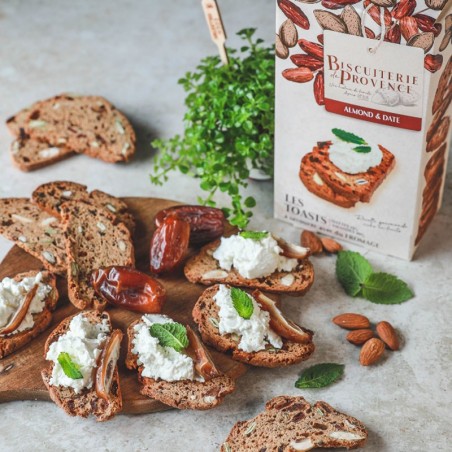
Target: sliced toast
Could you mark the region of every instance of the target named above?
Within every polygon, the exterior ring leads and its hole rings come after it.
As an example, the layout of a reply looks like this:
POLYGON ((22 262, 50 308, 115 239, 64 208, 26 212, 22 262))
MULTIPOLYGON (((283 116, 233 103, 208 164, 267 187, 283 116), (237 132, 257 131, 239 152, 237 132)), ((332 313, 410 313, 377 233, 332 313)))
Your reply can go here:
POLYGON ((50 146, 46 143, 28 139, 25 135, 18 138, 11 143, 10 154, 14 165, 23 171, 33 171, 39 169, 57 162, 73 155, 74 153, 70 150, 64 147, 58 146, 50 146))
POLYGON ((359 198, 356 196, 351 195, 350 197, 344 196, 336 192, 327 184, 323 180, 313 167, 312 160, 314 158, 312 153, 308 153, 303 158, 300 166, 299 177, 303 183, 310 192, 323 199, 344 208, 349 208, 354 207, 359 198))
POLYGON ((395 163, 394 155, 379 144, 379 147, 383 154, 382 162, 377 166, 370 168, 368 171, 356 174, 349 174, 344 172, 332 163, 329 157, 329 150, 330 142, 321 142, 313 149, 310 161, 313 167, 324 182, 340 195, 354 199, 358 198, 362 202, 369 202, 374 193, 394 167, 395 163))
POLYGON ((218 290, 219 286, 215 285, 206 289, 197 301, 193 309, 192 314, 194 320, 197 325, 203 341, 221 352, 232 353, 232 359, 256 366, 273 368, 296 364, 309 358, 314 351, 315 347, 312 341, 312 334, 310 331, 311 341, 303 344, 294 342, 283 338, 283 347, 277 350, 269 346, 268 349, 256 352, 246 352, 238 348, 238 343, 231 334, 220 334, 218 329, 219 315, 219 308, 214 299, 214 297, 218 290))
POLYGON ((337 448, 356 449, 365 445, 368 434, 365 426, 357 419, 337 411, 327 403, 319 401, 312 405, 307 402, 303 397, 280 396, 272 399, 266 403, 265 411, 247 421, 242 421, 235 424, 225 442, 221 447, 221 452, 264 451, 271 452, 286 451, 308 451, 315 448, 337 448))
POLYGON ((19 120, 24 131, 31 139, 47 143, 52 146, 64 146, 76 152, 81 153, 109 162, 129 161, 135 151, 135 133, 127 118, 105 99, 98 96, 75 96, 64 94, 35 103, 24 112, 20 112, 6 122, 13 132, 19 120))
POLYGON ((102 310, 107 302, 96 294, 91 284, 91 277, 92 271, 105 266, 117 265, 130 267, 135 265, 134 250, 130 232, 123 223, 116 223, 115 217, 104 209, 79 201, 69 201, 61 206, 62 221, 64 236, 66 240, 68 287, 69 300, 79 309, 86 309, 92 307, 102 310))
MULTIPOLYGON (((0 359, 14 352, 28 343, 46 329, 50 324, 52 317, 52 312, 55 308, 58 300, 59 295, 56 286, 56 279, 54 275, 48 272, 42 272, 42 278, 41 282, 51 287, 51 290, 44 301, 45 305, 42 311, 33 315, 34 327, 16 333, 12 333, 8 335, 0 336, 0 359)), ((22 273, 15 275, 13 279, 18 282, 28 277, 35 277, 40 271, 29 271, 31 272, 22 273)))
POLYGON ((28 199, 22 198, 2 198, 0 201, 0 233, 6 238, 14 242, 18 246, 41 261, 46 269, 54 273, 65 273, 67 268, 66 263, 66 253, 65 240, 59 220, 43 211, 28 199))
POLYGON ((257 279, 247 279, 242 276, 233 268, 229 271, 225 271, 219 267, 218 262, 212 255, 215 250, 220 244, 220 239, 204 246, 198 254, 189 259, 184 268, 184 272, 186 277, 190 282, 211 285, 217 283, 229 284, 233 286, 254 288, 262 290, 267 292, 297 296, 301 296, 309 290, 313 283, 314 279, 314 270, 311 262, 307 259, 301 260, 297 268, 292 272, 275 272, 268 276, 257 279), (293 275, 293 282, 289 285, 285 284, 283 278, 289 275, 293 275))
MULTIPOLYGON (((90 415, 94 415, 97 421, 105 421, 110 419, 122 409, 122 397, 119 382, 119 374, 116 365, 114 371, 108 400, 98 396, 94 388, 86 388, 80 393, 76 393, 72 387, 55 386, 50 384, 53 368, 53 363, 47 368, 43 369, 41 373, 43 381, 49 392, 51 399, 70 416, 78 416, 86 418, 90 415)), ((60 336, 64 335, 68 330, 72 319, 79 313, 64 319, 49 336, 45 345, 44 358, 46 358, 47 353, 52 343, 58 340, 60 336)), ((100 313, 96 311, 86 311, 82 314, 87 317, 91 323, 99 323, 106 318, 111 329, 110 316, 106 313, 100 313)))
POLYGON ((82 201, 103 207, 116 217, 119 222, 123 222, 129 229, 133 233, 135 226, 134 218, 128 210, 128 206, 120 199, 99 190, 95 190, 89 193, 86 186, 84 185, 69 181, 53 181, 41 185, 34 190, 32 194, 32 200, 42 209, 61 219, 61 205, 68 201, 82 201))
POLYGON ((132 352, 134 335, 134 326, 140 322, 140 319, 131 324, 128 329, 128 351, 126 361, 127 368, 132 369, 137 369, 138 373, 138 379, 141 384, 140 392, 144 395, 155 399, 167 405, 180 409, 187 409, 206 410, 214 408, 223 402, 225 396, 233 392, 235 388, 235 383, 233 379, 226 375, 222 374, 205 381, 188 380, 172 381, 167 381, 142 376, 143 366, 138 364, 137 359, 137 355, 132 352))

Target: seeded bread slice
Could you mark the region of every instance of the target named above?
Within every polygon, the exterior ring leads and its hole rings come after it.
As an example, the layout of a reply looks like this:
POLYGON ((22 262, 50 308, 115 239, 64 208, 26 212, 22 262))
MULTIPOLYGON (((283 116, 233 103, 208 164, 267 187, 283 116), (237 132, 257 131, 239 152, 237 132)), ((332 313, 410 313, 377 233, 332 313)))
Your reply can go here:
POLYGON ((333 189, 336 193, 353 199, 357 198, 362 202, 369 202, 376 189, 380 186, 383 181, 392 170, 395 164, 395 159, 393 154, 380 145, 379 147, 383 154, 381 163, 365 172, 356 174, 349 174, 344 172, 332 163, 329 157, 329 150, 330 142, 322 142, 313 148, 311 161, 312 165, 323 181, 333 189))
POLYGON ((207 410, 215 407, 222 403, 226 395, 232 393, 235 388, 235 383, 233 379, 226 375, 221 375, 204 382, 199 381, 185 380, 171 382, 142 376, 143 366, 138 364, 136 354, 132 353, 133 346, 132 342, 134 338, 134 326, 141 321, 137 320, 130 325, 128 329, 128 351, 126 359, 126 365, 128 369, 138 369, 138 379, 142 386, 140 390, 141 394, 155 399, 167 405, 180 409, 186 409, 207 410))
POLYGON ((24 136, 13 141, 10 149, 10 153, 13 164, 21 170, 26 172, 35 170, 50 165, 75 154, 70 150, 64 147, 60 147, 50 146, 46 143, 30 139, 24 136))
POLYGON ((41 185, 36 188, 32 194, 32 200, 42 209, 61 219, 61 205, 68 201, 82 201, 103 207, 116 217, 119 222, 123 222, 129 229, 132 233, 135 227, 135 221, 132 215, 128 210, 128 206, 120 199, 99 190, 95 190, 89 193, 86 186, 84 185, 69 181, 53 181, 41 185))
POLYGON ((213 297, 217 293, 219 286, 215 285, 206 289, 197 301, 193 309, 192 314, 194 320, 197 325, 203 341, 218 350, 225 353, 232 353, 232 359, 255 366, 272 368, 292 365, 308 359, 314 351, 315 347, 312 341, 313 332, 303 329, 311 335, 311 341, 304 344, 297 343, 282 338, 283 342, 283 349, 277 350, 270 346, 265 350, 250 353, 239 349, 238 344, 239 338, 235 338, 230 334, 223 335, 219 333, 218 327, 219 317, 219 308, 213 297))
POLYGON ((337 411, 327 403, 319 401, 312 405, 307 402, 303 397, 280 396, 274 398, 267 402, 264 411, 252 419, 236 423, 232 429, 226 441, 221 447, 221 452, 233 452, 258 451, 275 452, 286 451, 290 452, 310 450, 314 448, 339 448, 356 449, 365 445, 368 434, 365 426, 357 419, 337 411))
POLYGON ((106 301, 95 293, 90 281, 92 271, 101 267, 115 265, 133 267, 135 263, 134 250, 130 232, 123 223, 116 223, 114 216, 102 208, 79 201, 69 201, 61 206, 63 230, 66 241, 68 276, 68 293, 69 299, 77 308, 82 309, 93 307, 100 310, 105 307, 106 301))
POLYGON ((28 199, 20 198, 2 198, 0 201, 0 234, 12 241, 18 246, 41 261, 46 269, 54 273, 62 274, 66 272, 66 255, 65 240, 62 231, 61 225, 58 219, 46 213, 28 199))
MULTIPOLYGON (((42 272, 42 278, 41 282, 52 287, 52 289, 44 301, 45 305, 43 310, 39 313, 33 314, 33 319, 34 323, 32 328, 27 329, 17 333, 13 333, 4 336, 0 335, 0 359, 11 354, 18 349, 30 342, 48 327, 52 318, 52 312, 55 308, 58 300, 59 295, 56 286, 56 279, 54 275, 48 272, 42 272)), ((40 271, 31 271, 29 272, 17 274, 13 279, 18 282, 28 277, 35 277, 40 271)))
POLYGON ((184 272, 186 277, 190 282, 211 285, 217 283, 224 283, 239 287, 243 287, 256 288, 267 292, 297 296, 300 296, 306 293, 312 285, 314 280, 314 269, 311 263, 308 259, 301 260, 297 268, 292 272, 275 272, 266 277, 255 279, 247 279, 243 277, 233 268, 229 271, 225 271, 219 267, 218 262, 212 255, 215 250, 220 244, 220 239, 204 246, 197 255, 189 259, 184 268, 184 272), (289 285, 285 285, 281 279, 289 275, 293 275, 293 282, 289 285))
POLYGON ((54 146, 64 145, 76 152, 85 154, 109 162, 129 161, 135 151, 135 133, 127 118, 105 99, 99 96, 73 96, 65 94, 35 103, 28 113, 24 121, 24 132, 35 140, 46 142, 54 146))
MULTIPOLYGON (((43 369, 41 373, 43 381, 49 392, 51 399, 70 416, 79 416, 85 418, 90 415, 94 415, 97 421, 105 421, 110 419, 116 414, 122 410, 122 396, 119 381, 119 375, 117 367, 115 368, 109 396, 109 400, 99 397, 94 388, 88 389, 88 388, 77 394, 71 387, 55 386, 50 384, 53 367, 53 363, 47 368, 43 369)), ((51 344, 57 340, 68 331, 71 319, 80 313, 78 313, 63 320, 49 336, 45 344, 44 357, 45 359, 51 344)), ((103 319, 107 319, 111 330, 111 322, 108 313, 100 313, 96 311, 85 311, 83 314, 89 319, 91 323, 100 323, 103 319)))
POLYGON ((323 199, 344 208, 349 208, 354 207, 359 200, 359 197, 353 195, 345 196, 335 192, 320 176, 313 167, 312 160, 314 158, 312 153, 308 153, 303 158, 300 166, 299 177, 303 183, 310 192, 323 199))

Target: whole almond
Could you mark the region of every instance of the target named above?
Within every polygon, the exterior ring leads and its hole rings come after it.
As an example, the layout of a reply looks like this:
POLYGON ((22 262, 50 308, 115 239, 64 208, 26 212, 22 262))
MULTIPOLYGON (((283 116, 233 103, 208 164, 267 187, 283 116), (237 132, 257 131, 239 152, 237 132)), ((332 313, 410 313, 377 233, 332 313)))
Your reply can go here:
POLYGON ((311 250, 311 254, 317 254, 322 253, 323 249, 322 241, 320 239, 314 232, 307 230, 303 230, 305 231, 302 231, 300 240, 302 246, 310 249, 311 250))
POLYGON ((283 22, 280 28, 279 32, 279 36, 283 44, 285 44, 289 48, 293 47, 297 44, 298 38, 298 33, 296 28, 292 20, 288 19, 283 22))
POLYGON ((407 45, 409 46, 421 48, 425 51, 423 52, 426 53, 430 50, 433 45, 434 41, 434 34, 431 32, 426 32, 424 33, 420 33, 413 36, 408 40, 407 45))
POLYGON ((370 327, 370 323, 368 318, 362 315, 353 313, 344 313, 333 318, 332 321, 337 325, 345 329, 355 330, 362 329, 366 329, 370 327))
POLYGON ((342 245, 333 239, 328 237, 321 237, 321 242, 324 248, 328 253, 335 254, 342 250, 343 249, 342 245))
POLYGON ((374 337, 372 330, 368 329, 361 329, 357 330, 354 330, 349 332, 346 337, 347 341, 355 345, 361 345, 368 341, 370 339, 374 337))
POLYGON ((448 0, 425 0, 425 3, 428 8, 435 10, 442 10, 446 4, 448 0))
POLYGON ((399 349, 399 341, 396 333, 394 329, 390 323, 386 321, 382 321, 377 324, 376 329, 377 333, 380 338, 391 350, 395 351, 399 349))
POLYGON ((324 89, 324 76, 323 71, 318 71, 315 78, 313 85, 314 98, 315 98, 317 104, 321 106, 325 104, 324 89))
POLYGON ((347 33, 347 26, 341 18, 334 14, 328 11, 322 10, 314 10, 314 15, 317 20, 318 24, 325 30, 329 30, 343 33, 347 33))
POLYGON ((452 30, 448 30, 443 37, 439 49, 440 52, 444 51, 452 40, 452 30))
POLYGON ((287 59, 289 55, 289 51, 287 47, 281 40, 278 34, 276 34, 275 43, 275 52, 278 58, 285 59, 287 59))
POLYGON ((304 67, 300 67, 298 68, 291 68, 283 70, 282 73, 283 77, 290 81, 300 83, 305 83, 310 81, 315 77, 311 69, 304 67))
POLYGON ((370 0, 374 5, 386 7, 390 7, 395 5, 397 1, 398 0, 370 0))
POLYGON ((307 54, 320 59, 323 61, 324 55, 324 50, 322 45, 309 41, 305 39, 299 39, 298 44, 303 51, 307 53, 307 54))
POLYGON ((341 14, 341 18, 346 25, 349 34, 357 36, 362 36, 362 29, 361 18, 353 6, 347 4, 343 10, 341 14))
POLYGON ((362 366, 369 366, 374 364, 380 359, 383 354, 385 350, 385 345, 383 341, 377 338, 371 338, 364 344, 361 350, 359 359, 362 366))

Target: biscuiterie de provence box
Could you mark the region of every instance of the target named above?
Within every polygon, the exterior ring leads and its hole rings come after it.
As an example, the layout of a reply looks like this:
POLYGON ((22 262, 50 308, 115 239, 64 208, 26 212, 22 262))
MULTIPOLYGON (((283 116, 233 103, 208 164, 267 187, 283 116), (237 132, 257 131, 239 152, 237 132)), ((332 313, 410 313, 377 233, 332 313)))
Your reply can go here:
POLYGON ((276 12, 275 216, 302 228, 314 230, 384 253, 410 259, 441 204, 449 145, 452 84, 451 38, 452 34, 452 0, 364 0, 276 0, 276 12))

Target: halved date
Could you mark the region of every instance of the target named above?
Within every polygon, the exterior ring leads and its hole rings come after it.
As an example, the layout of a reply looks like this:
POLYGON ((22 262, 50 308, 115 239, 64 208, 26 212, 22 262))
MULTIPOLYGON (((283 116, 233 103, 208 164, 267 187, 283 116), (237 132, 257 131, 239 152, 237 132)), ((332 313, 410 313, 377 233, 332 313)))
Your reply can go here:
POLYGON ((180 219, 175 216, 167 216, 155 231, 151 240, 150 251, 150 269, 152 273, 158 274, 173 270, 176 267, 181 263, 188 249, 190 234, 190 224, 186 221, 180 219))
POLYGON ((224 224, 225 218, 222 210, 213 207, 190 205, 181 205, 159 211, 155 217, 155 226, 160 227, 166 218, 172 216, 185 221, 190 224, 190 243, 194 245, 212 241, 222 236, 224 231, 224 224))
POLYGON ((111 304, 125 309, 145 313, 160 313, 166 296, 166 292, 163 286, 156 280, 150 276, 135 269, 129 267, 117 266, 111 266, 94 270, 91 275, 91 282, 93 287, 96 292, 111 304))

